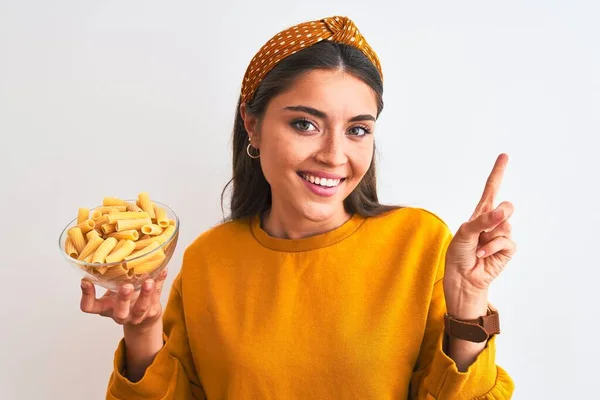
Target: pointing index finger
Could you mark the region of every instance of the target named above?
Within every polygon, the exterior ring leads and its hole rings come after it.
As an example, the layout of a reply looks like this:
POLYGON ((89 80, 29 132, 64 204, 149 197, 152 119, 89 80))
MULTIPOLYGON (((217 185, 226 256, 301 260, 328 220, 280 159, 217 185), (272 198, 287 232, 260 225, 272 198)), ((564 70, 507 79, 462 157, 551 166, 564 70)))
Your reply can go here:
POLYGON ((508 161, 508 155, 502 152, 498 157, 492 170, 487 180, 482 196, 476 209, 476 213, 479 214, 493 209, 494 202, 500 187, 508 161))

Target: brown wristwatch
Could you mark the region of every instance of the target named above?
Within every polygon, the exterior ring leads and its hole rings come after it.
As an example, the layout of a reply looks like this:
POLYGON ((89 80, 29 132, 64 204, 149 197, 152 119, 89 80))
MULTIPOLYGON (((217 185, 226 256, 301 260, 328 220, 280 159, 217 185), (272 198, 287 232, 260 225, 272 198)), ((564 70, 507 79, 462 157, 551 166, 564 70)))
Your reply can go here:
POLYGON ((452 337, 467 341, 481 343, 486 341, 493 335, 500 333, 499 318, 498 312, 492 305, 488 305, 487 315, 473 320, 460 320, 446 313, 444 317, 445 329, 445 333, 452 337))

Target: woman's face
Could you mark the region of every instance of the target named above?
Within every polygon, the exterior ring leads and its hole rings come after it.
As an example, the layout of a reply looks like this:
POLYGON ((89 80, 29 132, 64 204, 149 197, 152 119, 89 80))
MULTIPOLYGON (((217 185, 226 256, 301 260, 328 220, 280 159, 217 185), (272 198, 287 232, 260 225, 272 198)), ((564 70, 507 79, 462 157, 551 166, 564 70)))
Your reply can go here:
POLYGON ((293 218, 303 218, 317 222, 346 215, 343 204, 344 200, 358 184, 369 168, 373 154, 375 121, 377 106, 375 94, 369 86, 354 76, 341 70, 315 70, 303 75, 286 91, 270 101, 260 124, 246 123, 254 147, 260 149, 260 160, 263 172, 271 187, 273 210, 293 218))

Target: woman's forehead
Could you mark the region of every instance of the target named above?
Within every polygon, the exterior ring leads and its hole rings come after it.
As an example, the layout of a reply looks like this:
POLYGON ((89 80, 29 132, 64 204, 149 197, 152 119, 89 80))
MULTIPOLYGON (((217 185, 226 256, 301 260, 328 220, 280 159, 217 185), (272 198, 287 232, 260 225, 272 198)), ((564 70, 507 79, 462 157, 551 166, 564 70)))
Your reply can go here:
POLYGON ((314 70, 300 76, 292 83, 288 89, 273 99, 272 104, 279 108, 301 105, 332 112, 367 113, 365 112, 377 113, 377 103, 375 93, 369 85, 353 75, 340 69, 336 70, 314 70))

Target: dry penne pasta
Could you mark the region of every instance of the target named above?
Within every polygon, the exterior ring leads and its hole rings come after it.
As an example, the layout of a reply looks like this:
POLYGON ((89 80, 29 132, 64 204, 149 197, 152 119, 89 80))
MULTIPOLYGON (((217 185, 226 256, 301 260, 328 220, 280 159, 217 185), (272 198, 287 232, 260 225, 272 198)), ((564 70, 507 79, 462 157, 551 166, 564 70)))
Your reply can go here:
POLYGON ((113 232, 107 236, 112 237, 120 240, 125 239, 123 240, 128 240, 137 241, 139 238, 139 232, 136 230, 124 230, 126 231, 121 231, 113 232))
POLYGON ((117 239, 113 237, 110 237, 105 240, 101 244, 95 251, 92 259, 92 263, 104 263, 106 258, 112 250, 117 244, 117 239))
POLYGON ((143 209, 142 210, 147 212, 152 220, 155 218, 154 209, 150 200, 149 196, 147 192, 143 192, 138 195, 139 206, 143 209))
MULTIPOLYGON (((66 238, 65 247, 65 252, 72 258, 77 258, 78 254, 78 252, 74 245, 70 236, 66 238)), ((134 243, 134 247, 135 249, 135 245, 134 243)))
POLYGON ((131 212, 127 211, 125 212, 118 212, 110 214, 106 216, 108 222, 112 224, 120 220, 124 220, 145 219, 151 218, 147 212, 131 212))
POLYGON ((163 231, 162 236, 164 236, 165 240, 167 240, 172 236, 175 231, 175 226, 171 225, 170 225, 163 231))
POLYGON ((116 222, 116 228, 117 232, 128 230, 134 230, 141 229, 142 226, 152 224, 151 219, 146 217, 141 219, 118 220, 116 222))
POLYGON ((169 225, 169 221, 168 220, 166 211, 161 207, 159 207, 155 205, 155 209, 156 221, 157 225, 164 229, 165 228, 169 225))
POLYGON ((95 210, 99 211, 103 214, 107 214, 113 210, 119 212, 126 211, 126 206, 119 205, 117 206, 101 206, 94 209, 95 210))
POLYGON ((137 204, 133 203, 128 203, 127 206, 126 211, 130 211, 141 212, 143 211, 137 204))
POLYGON ((103 202, 103 206, 121 206, 126 208, 127 206, 127 202, 118 198, 114 197, 104 197, 103 202))
POLYGON ((173 251, 170 245, 164 243, 175 235, 177 222, 167 213, 168 209, 152 201, 147 192, 140 192, 135 200, 124 200, 120 198, 107 196, 103 198, 101 206, 90 209, 83 207, 77 209, 77 217, 66 231, 64 235, 63 249, 68 256, 79 261, 76 266, 101 283, 110 281, 112 285, 128 282, 137 284, 149 274, 164 265, 166 259, 173 251))
POLYGON ((162 234, 154 237, 152 237, 148 239, 139 240, 135 242, 136 246, 136 250, 138 250, 142 249, 155 242, 161 245, 166 241, 162 234))
POLYGON ((139 257, 156 249, 161 245, 157 242, 153 242, 148 245, 134 253, 133 253, 126 257, 125 258, 126 261, 139 257))
POLYGON ((138 265, 157 259, 161 259, 161 260, 165 258, 165 253, 159 247, 150 252, 145 255, 139 256, 129 260, 126 259, 132 257, 130 256, 125 258, 126 264, 126 268, 131 269, 138 265))
POLYGON ((133 267, 134 273, 135 274, 141 274, 151 272, 160 266, 163 262, 166 256, 163 254, 159 256, 158 256, 153 259, 140 264, 133 267))
POLYGON ((112 250, 110 254, 112 254, 119 250, 125 243, 128 240, 122 239, 117 243, 117 244, 113 250, 112 250))
POLYGON ((111 278, 116 278, 125 275, 127 275, 127 271, 121 264, 115 266, 106 268, 103 274, 104 277, 111 278))
POLYGON ((77 224, 79 224, 83 222, 89 218, 89 214, 90 210, 87 208, 79 208, 78 211, 77 224))
POLYGON ((78 260, 85 260, 87 257, 92 255, 96 250, 104 241, 101 237, 92 237, 91 239, 80 253, 78 257, 78 260))
POLYGON ((100 218, 101 218, 103 214, 100 210, 96 209, 90 212, 90 218, 96 221, 100 218))
POLYGON ((82 233, 85 234, 91 230, 94 229, 95 225, 95 222, 91 219, 86 219, 86 220, 78 224, 77 225, 78 228, 80 228, 82 233))
POLYGON ((101 228, 104 234, 107 235, 111 233, 116 232, 116 224, 111 224, 107 223, 103 225, 102 226, 101 228))
POLYGON ((92 237, 101 237, 97 230, 94 229, 90 231, 86 234, 86 238, 88 242, 92 237))
POLYGON ((82 230, 78 227, 73 227, 75 228, 71 228, 68 232, 68 235, 72 242, 78 253, 81 253, 86 244, 86 241, 83 235, 82 230))
POLYGON ((101 217, 95 220, 94 219, 95 225, 96 227, 101 226, 110 222, 109 221, 108 215, 102 215, 101 217))
POLYGON ((149 224, 151 225, 146 225, 142 226, 141 231, 143 234, 147 235, 154 236, 162 234, 163 230, 164 229, 155 224, 149 224))
POLYGON ((114 251, 106 257, 106 262, 111 263, 121 261, 131 254, 135 249, 135 242, 131 240, 124 240, 118 243, 123 243, 117 248, 115 247, 116 250, 114 251))

